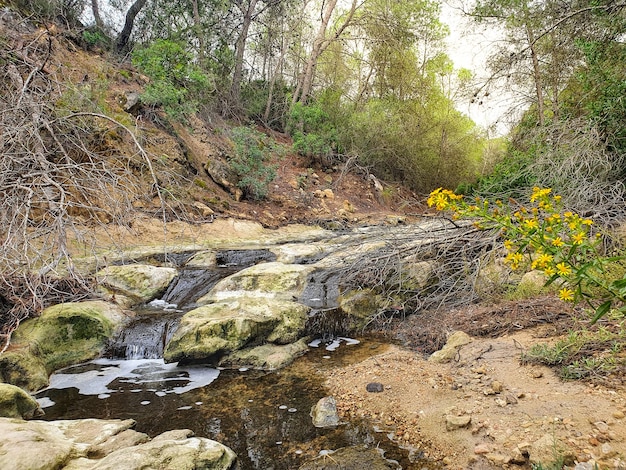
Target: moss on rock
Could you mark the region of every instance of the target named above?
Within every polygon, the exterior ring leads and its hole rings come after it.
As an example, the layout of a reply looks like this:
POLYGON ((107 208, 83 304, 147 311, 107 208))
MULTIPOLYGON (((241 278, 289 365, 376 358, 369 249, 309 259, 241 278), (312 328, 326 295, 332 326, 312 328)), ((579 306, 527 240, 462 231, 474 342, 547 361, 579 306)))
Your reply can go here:
POLYGON ((14 332, 11 350, 0 357, 0 376, 5 382, 24 387, 29 390, 36 390, 47 384, 47 376, 54 371, 67 366, 90 360, 100 355, 108 339, 112 338, 126 318, 120 307, 101 301, 89 301, 85 302, 59 304, 45 309, 40 317, 26 321, 14 332), (45 382, 41 379, 45 372, 45 382))
POLYGON ((32 418, 43 413, 36 400, 29 394, 22 389, 16 386, 8 384, 0 384, 0 417, 24 419, 32 418))

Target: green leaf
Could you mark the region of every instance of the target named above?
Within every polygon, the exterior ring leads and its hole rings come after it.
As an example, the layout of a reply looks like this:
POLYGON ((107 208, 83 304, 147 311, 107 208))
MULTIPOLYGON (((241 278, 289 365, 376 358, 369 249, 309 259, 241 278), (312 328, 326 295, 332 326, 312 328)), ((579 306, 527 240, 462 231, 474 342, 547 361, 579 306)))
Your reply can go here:
POLYGON ((594 324, 606 314, 610 309, 612 304, 612 300, 608 300, 597 308, 595 314, 594 318, 592 319, 591 324, 594 324))

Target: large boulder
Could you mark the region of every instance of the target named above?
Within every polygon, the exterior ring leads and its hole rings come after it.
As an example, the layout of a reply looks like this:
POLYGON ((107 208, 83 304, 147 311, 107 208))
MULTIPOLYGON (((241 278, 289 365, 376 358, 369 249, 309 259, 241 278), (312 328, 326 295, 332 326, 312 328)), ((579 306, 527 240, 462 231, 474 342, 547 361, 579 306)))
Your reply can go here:
POLYGON ((244 348, 260 345, 264 343, 285 344, 297 341, 304 332, 309 308, 296 302, 281 300, 272 300, 244 295, 238 298, 203 306, 193 310, 184 315, 177 330, 165 349, 164 357, 167 362, 181 361, 185 362, 194 361, 217 362, 225 355, 244 348))
POLYGON ((128 307, 151 301, 156 298, 166 290, 168 286, 178 273, 174 268, 135 264, 129 265, 109 266, 99 271, 96 276, 101 291, 114 297, 119 304, 128 307))
POLYGON ((236 456, 232 450, 222 444, 208 439, 192 437, 193 433, 188 430, 169 431, 151 440, 147 435, 131 429, 134 424, 134 420, 98 420, 94 419, 53 421, 49 422, 0 418, 0 435, 4 436, 0 443, 0 467, 4 470, 45 470, 55 468, 63 468, 68 470, 115 469, 136 470, 150 468, 159 468, 223 470, 233 469, 236 465, 236 456))
POLYGON ((16 418, 23 419, 29 419, 43 414, 38 402, 29 394, 22 389, 16 386, 8 384, 0 384, 0 417, 16 418))
POLYGON ((127 318, 119 306, 101 301, 87 301, 83 302, 59 304, 45 309, 38 318, 27 320, 13 334, 11 348, 8 352, 0 356, 0 377, 4 381, 33 391, 47 385, 47 376, 54 371, 64 367, 94 359, 102 353, 107 341, 115 335, 127 318), (45 383, 41 380, 45 374, 45 383))
POLYGON ((242 270, 222 280, 215 285, 208 294, 202 297, 197 302, 198 306, 231 298, 238 298, 244 295, 250 297, 256 297, 268 299, 274 299, 291 300, 300 297, 306 285, 308 275, 312 270, 312 266, 285 264, 278 262, 267 262, 258 264, 242 270))

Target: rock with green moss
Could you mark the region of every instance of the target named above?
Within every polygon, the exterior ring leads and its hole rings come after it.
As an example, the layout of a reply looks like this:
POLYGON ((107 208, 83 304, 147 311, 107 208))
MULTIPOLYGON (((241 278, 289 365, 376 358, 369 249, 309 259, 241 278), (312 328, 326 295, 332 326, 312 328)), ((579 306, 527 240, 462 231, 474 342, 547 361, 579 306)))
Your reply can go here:
POLYGON ((171 282, 179 274, 175 268, 136 264, 134 265, 109 266, 97 272, 97 278, 101 291, 114 297, 119 304, 128 307, 151 301, 156 298, 165 291, 171 282))
POLYGON ((43 360, 30 352, 28 346, 14 347, 0 356, 0 381, 4 383, 11 384, 30 391, 35 391, 43 388, 48 385, 48 378, 49 374, 43 360))
POLYGON ((233 352, 222 358, 219 362, 219 367, 234 368, 240 368, 244 367, 262 370, 274 370, 279 369, 288 365, 296 358, 304 354, 308 351, 308 344, 304 338, 296 342, 285 345, 266 344, 233 352))
POLYGON ((309 307, 290 301, 269 299, 243 295, 239 298, 235 298, 203 306, 193 310, 184 315, 178 329, 166 347, 164 354, 165 360, 169 362, 181 361, 185 362, 194 361, 217 362, 222 357, 240 349, 270 342, 277 344, 287 344, 295 341, 303 335, 307 319, 309 307))
POLYGON ((8 384, 0 384, 0 417, 27 419, 44 414, 37 401, 29 394, 22 389, 16 386, 8 384))
POLYGON ((305 287, 309 273, 314 269, 310 266, 285 264, 278 262, 267 262, 258 264, 240 271, 218 282, 209 293, 197 301, 198 306, 231 298, 237 298, 243 295, 250 297, 256 297, 268 299, 275 299, 290 300, 300 297, 305 287))
POLYGON ((339 308, 342 314, 346 317, 342 322, 346 329, 350 331, 364 327, 369 321, 383 306, 383 299, 380 295, 375 293, 372 289, 361 289, 346 292, 339 297, 339 308))
POLYGON ((23 322, 13 335, 11 349, 0 357, 0 376, 6 382, 23 387, 29 390, 36 390, 47 384, 47 376, 54 371, 67 366, 90 360, 97 357, 103 352, 106 342, 116 334, 127 318, 119 306, 102 301, 87 301, 83 302, 59 304, 45 309, 39 317, 23 322), (41 384, 41 376, 45 369, 46 383, 41 384))

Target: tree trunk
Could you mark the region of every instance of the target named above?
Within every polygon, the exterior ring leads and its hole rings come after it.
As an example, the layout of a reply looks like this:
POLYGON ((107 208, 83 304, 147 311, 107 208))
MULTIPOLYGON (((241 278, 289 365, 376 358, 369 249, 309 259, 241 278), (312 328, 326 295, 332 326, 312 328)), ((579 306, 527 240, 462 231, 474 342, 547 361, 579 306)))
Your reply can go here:
POLYGON ((539 125, 543 127, 545 120, 544 111, 545 105, 543 91, 543 85, 538 56, 536 51, 534 35, 532 29, 526 24, 527 38, 530 45, 530 49, 533 71, 533 76, 537 100, 537 109, 539 125))
POLYGON ((316 69, 319 58, 322 54, 334 40, 338 39, 345 29, 351 22, 357 7, 357 0, 353 0, 351 6, 350 10, 346 18, 331 38, 327 38, 326 34, 329 22, 337 4, 337 0, 329 0, 326 4, 322 17, 321 23, 313 43, 311 54, 306 62, 305 69, 298 83, 292 99, 292 105, 299 101, 305 104, 308 99, 311 92, 316 69))
POLYGON ((134 24, 135 19, 139 12, 143 8, 147 1, 148 0, 136 0, 131 6, 126 15, 125 22, 124 26, 118 37, 116 41, 116 48, 119 53, 124 53, 128 51, 128 45, 134 24))
POLYGON ((198 60, 203 69, 205 65, 205 47, 204 38, 202 32, 201 18, 199 11, 198 0, 192 0, 193 17, 194 25, 194 32, 198 41, 198 60))
POLYGON ((104 23, 100 15, 99 8, 98 0, 91 0, 92 14, 93 14, 96 25, 96 26, 100 31, 104 31, 105 28, 104 23))
POLYGON ((231 104, 237 108, 241 105, 240 101, 241 85, 243 78, 243 66, 245 47, 247 39, 248 33, 256 6, 257 0, 250 0, 248 7, 245 12, 243 2, 235 2, 243 14, 243 21, 240 34, 237 40, 236 49, 235 63, 231 88, 231 104))

